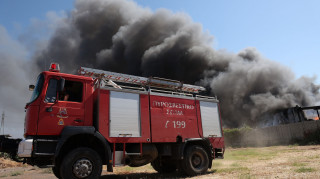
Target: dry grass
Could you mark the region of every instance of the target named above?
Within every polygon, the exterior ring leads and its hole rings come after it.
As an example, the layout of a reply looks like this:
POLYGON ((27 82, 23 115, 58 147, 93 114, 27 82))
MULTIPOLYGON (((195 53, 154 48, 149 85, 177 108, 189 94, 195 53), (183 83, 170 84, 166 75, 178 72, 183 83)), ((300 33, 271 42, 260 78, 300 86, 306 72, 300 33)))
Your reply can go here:
MULTIPOLYGON (((320 178, 320 145, 306 146, 301 146, 293 145, 291 146, 281 146, 257 148, 227 148, 225 155, 225 159, 213 161, 213 167, 206 174, 189 178, 237 178, 244 179, 267 178, 320 178)), ((136 168, 127 167, 118 167, 114 168, 114 173, 109 173, 104 170, 101 179, 107 178, 124 179, 133 179, 166 178, 185 178, 187 177, 177 172, 170 174, 157 174, 149 164, 145 166, 136 168)), ((50 169, 41 169, 29 166, 25 168, 23 165, 6 159, 0 158, 0 166, 12 168, 0 169, 0 178, 18 178, 16 179, 38 178, 55 179, 50 169), (4 169, 7 172, 3 173, 4 169), (18 167, 22 165, 24 167, 18 167)))
POLYGON ((25 166, 21 163, 20 163, 10 160, 11 159, 0 158, 0 169, 5 168, 16 167, 20 167, 25 166))
POLYGON ((213 162, 213 168, 210 170, 215 172, 209 175, 202 176, 201 178, 208 178, 212 177, 223 178, 320 178, 320 146, 301 146, 293 145, 291 146, 278 146, 274 147, 252 148, 242 148, 234 149, 230 148, 226 150, 225 159, 223 160, 213 162))

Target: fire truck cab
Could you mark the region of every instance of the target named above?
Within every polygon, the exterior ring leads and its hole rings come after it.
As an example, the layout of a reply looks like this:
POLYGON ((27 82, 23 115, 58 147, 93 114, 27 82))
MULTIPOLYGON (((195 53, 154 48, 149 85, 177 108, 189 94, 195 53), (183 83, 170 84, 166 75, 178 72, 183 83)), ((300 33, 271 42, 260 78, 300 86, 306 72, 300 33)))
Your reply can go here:
POLYGON ((52 64, 50 70, 41 73, 38 77, 36 86, 31 86, 34 90, 30 101, 26 106, 25 131, 25 139, 20 142, 18 152, 19 157, 23 157, 29 164, 41 166, 53 166, 53 173, 59 178, 96 178, 101 175, 102 165, 107 165, 107 171, 113 172, 113 167, 127 165, 134 167, 142 166, 150 163, 155 170, 161 173, 173 172, 179 170, 191 176, 205 173, 212 164, 212 160, 223 157, 225 147, 219 109, 219 102, 215 97, 201 96, 197 94, 205 89, 199 86, 183 84, 177 81, 158 78, 147 78, 81 67, 78 75, 60 73, 59 64, 52 64))

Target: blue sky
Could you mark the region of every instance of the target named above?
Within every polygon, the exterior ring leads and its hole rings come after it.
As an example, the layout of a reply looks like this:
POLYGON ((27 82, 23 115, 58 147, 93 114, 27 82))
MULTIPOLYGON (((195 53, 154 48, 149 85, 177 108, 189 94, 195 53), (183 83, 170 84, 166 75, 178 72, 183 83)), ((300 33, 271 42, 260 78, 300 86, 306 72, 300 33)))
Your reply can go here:
MULTIPOLYGON (((318 66, 320 66, 320 13, 319 9, 320 5, 320 1, 314 0, 303 1, 297 0, 284 0, 280 1, 274 0, 227 0, 223 1, 215 0, 163 0, 159 1, 145 0, 133 0, 140 5, 155 10, 162 8, 170 9, 174 12, 183 12, 187 14, 196 22, 202 24, 204 31, 208 31, 214 38, 213 48, 218 49, 224 49, 230 52, 236 53, 247 47, 255 47, 265 57, 272 60, 277 61, 289 67, 296 73, 297 77, 304 75, 309 76, 318 75, 318 66)), ((12 0, 1 0, 0 5, 0 25, 5 27, 12 38, 17 39, 31 23, 33 19, 43 20, 46 18, 46 14, 51 11, 59 14, 70 11, 73 7, 73 0, 57 0, 53 1, 33 0, 24 1, 12 0)))

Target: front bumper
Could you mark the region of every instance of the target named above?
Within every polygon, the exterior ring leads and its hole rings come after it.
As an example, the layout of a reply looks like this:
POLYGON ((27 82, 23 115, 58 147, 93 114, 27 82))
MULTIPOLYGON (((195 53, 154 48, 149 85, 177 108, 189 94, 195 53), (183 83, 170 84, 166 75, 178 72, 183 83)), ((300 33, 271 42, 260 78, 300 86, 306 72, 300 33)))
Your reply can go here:
POLYGON ((17 153, 19 157, 24 158, 26 158, 31 157, 33 148, 33 139, 24 139, 19 143, 18 152, 19 153, 17 153))

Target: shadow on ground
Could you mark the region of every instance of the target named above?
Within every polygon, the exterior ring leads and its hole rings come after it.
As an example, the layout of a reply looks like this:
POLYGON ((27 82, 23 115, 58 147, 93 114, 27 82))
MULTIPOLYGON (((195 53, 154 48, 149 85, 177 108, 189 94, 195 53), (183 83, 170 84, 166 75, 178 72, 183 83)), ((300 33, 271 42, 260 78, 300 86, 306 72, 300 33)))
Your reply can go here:
MULTIPOLYGON (((184 178, 189 177, 185 175, 177 172, 177 173, 160 174, 158 173, 135 173, 115 174, 111 173, 106 175, 101 176, 100 179, 110 179, 108 178, 117 179, 157 179, 161 178, 170 179, 184 178)), ((215 171, 211 171, 206 173, 203 175, 209 175, 215 173, 215 171)), ((196 175, 195 178, 197 178, 196 175)))

